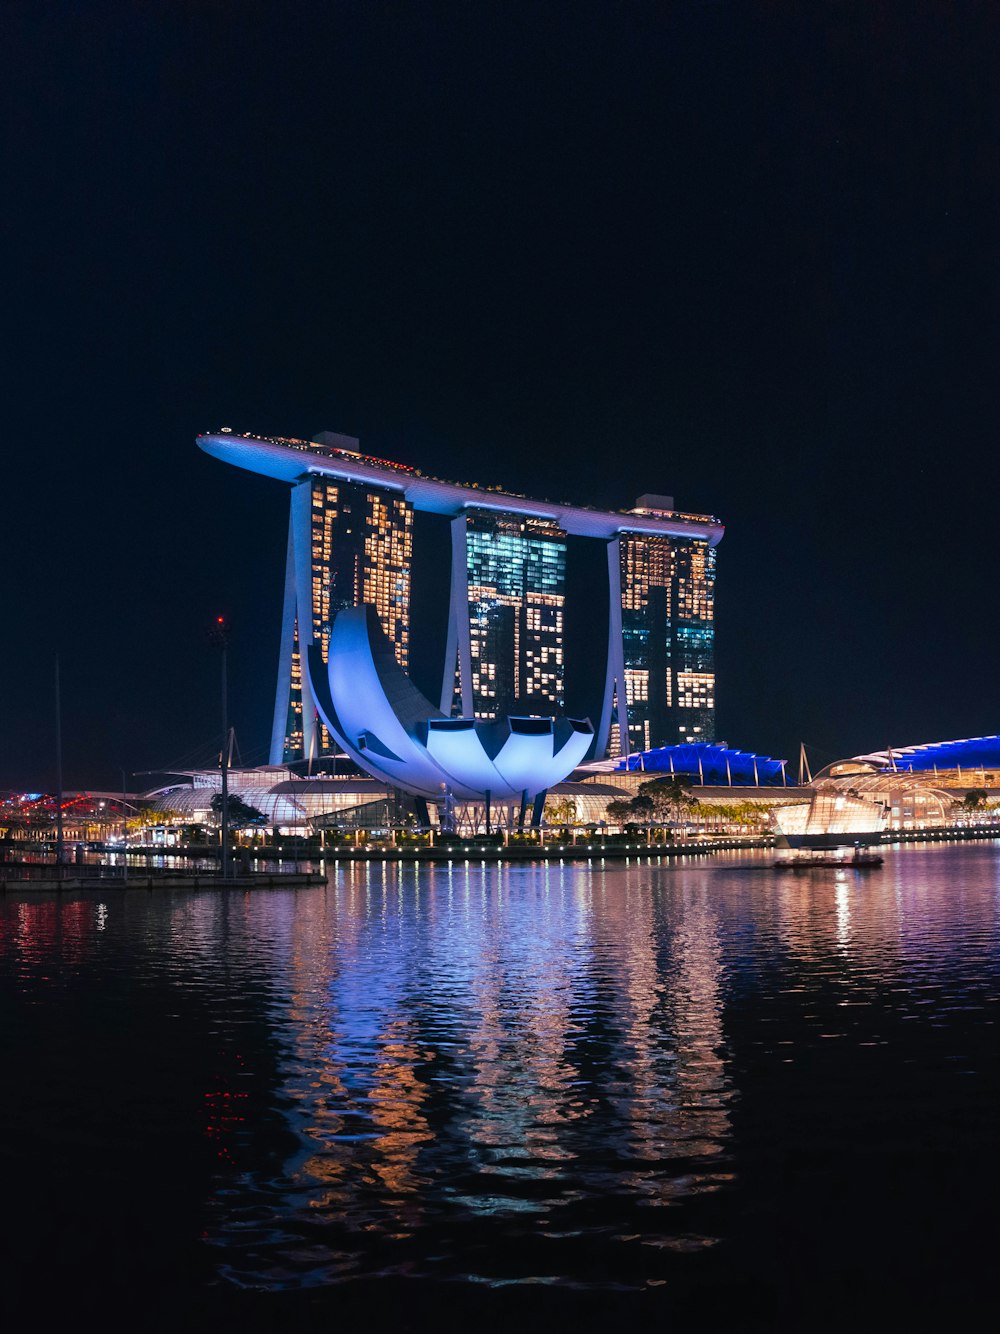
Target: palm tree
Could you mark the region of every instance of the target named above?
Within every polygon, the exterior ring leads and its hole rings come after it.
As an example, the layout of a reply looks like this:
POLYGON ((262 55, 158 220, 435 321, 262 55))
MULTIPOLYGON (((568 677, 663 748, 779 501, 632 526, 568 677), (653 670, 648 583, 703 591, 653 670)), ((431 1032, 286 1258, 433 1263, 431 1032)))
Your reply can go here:
POLYGON ((545 814, 548 822, 557 825, 569 825, 575 822, 577 813, 575 801, 570 798, 564 797, 547 800, 545 806, 545 814))

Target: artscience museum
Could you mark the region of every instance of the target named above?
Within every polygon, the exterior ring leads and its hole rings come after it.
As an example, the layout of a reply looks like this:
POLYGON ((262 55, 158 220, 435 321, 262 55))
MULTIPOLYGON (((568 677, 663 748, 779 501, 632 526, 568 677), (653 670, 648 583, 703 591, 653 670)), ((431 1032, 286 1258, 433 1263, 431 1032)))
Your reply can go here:
POLYGON ((524 825, 530 809, 531 824, 539 824, 547 790, 565 778, 584 759, 594 737, 590 720, 532 716, 509 716, 494 720, 446 716, 425 698, 401 670, 372 605, 340 611, 333 624, 327 660, 315 646, 306 659, 311 688, 325 726, 347 754, 367 773, 415 796, 425 823, 429 822, 428 802, 440 803, 442 826, 450 826, 456 800, 506 809, 508 827, 524 825))

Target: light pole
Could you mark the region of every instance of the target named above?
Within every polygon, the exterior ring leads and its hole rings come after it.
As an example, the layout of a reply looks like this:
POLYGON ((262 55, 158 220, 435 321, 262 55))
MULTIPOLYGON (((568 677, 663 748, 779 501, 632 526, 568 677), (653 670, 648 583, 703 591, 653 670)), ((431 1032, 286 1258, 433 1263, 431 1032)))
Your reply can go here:
POLYGON ((122 772, 122 827, 123 863, 123 882, 127 884, 128 878, 127 849, 127 817, 126 794, 126 773, 123 767, 122 772))
POLYGON ((59 655, 55 656, 55 702, 57 789, 57 809, 56 813, 57 827, 56 859, 58 868, 57 877, 61 874, 61 870, 64 860, 63 801, 62 742, 61 727, 61 695, 59 655))
POLYGON ((229 841, 228 756, 229 727, 228 722, 227 654, 229 632, 224 616, 217 616, 211 635, 212 642, 221 649, 221 700, 222 722, 222 749, 220 757, 221 781, 221 876, 223 880, 229 879, 229 841))

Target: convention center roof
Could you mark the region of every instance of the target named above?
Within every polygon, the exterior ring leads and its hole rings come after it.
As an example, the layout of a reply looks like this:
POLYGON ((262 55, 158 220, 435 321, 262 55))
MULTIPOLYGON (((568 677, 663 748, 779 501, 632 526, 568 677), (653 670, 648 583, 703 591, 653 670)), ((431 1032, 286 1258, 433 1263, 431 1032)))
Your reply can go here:
POLYGON ((853 757, 857 762, 867 762, 883 769, 921 772, 964 769, 1000 769, 1000 735, 890 748, 886 750, 853 757))
POLYGON ((762 786, 785 786, 784 768, 786 761, 729 748, 723 744, 693 743, 661 747, 629 755, 616 766, 618 771, 639 771, 657 775, 679 775, 705 785, 762 786))

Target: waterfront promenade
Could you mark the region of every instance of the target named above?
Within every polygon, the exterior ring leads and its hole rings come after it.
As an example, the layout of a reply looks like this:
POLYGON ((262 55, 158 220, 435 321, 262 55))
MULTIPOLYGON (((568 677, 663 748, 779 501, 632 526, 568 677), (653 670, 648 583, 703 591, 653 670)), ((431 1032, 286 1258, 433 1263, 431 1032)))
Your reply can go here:
MULTIPOLYGON (((484 866, 488 864, 658 862, 682 858, 709 858, 717 854, 774 849, 779 843, 773 833, 741 837, 680 839, 676 841, 629 841, 619 838, 550 838, 549 842, 511 841, 504 843, 481 837, 446 844, 410 839, 402 842, 380 840, 297 853, 291 850, 235 861, 227 878, 220 877, 218 849, 130 849, 127 875, 121 864, 121 853, 88 852, 85 860, 58 868, 50 856, 0 860, 0 892, 23 890, 68 891, 101 887, 124 889, 178 888, 265 889, 322 883, 329 868, 345 863, 407 864, 484 866)), ((1000 839, 1000 829, 995 823, 963 825, 884 831, 879 846, 1000 839)))

